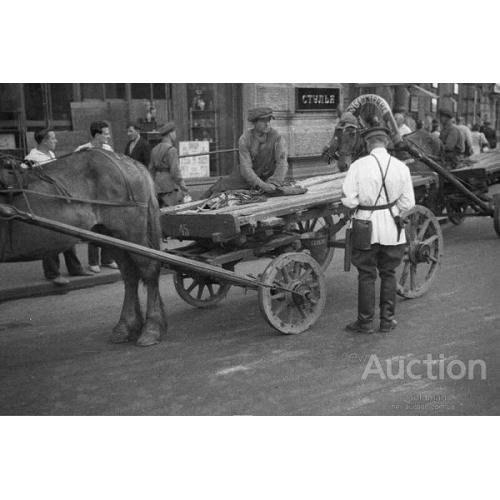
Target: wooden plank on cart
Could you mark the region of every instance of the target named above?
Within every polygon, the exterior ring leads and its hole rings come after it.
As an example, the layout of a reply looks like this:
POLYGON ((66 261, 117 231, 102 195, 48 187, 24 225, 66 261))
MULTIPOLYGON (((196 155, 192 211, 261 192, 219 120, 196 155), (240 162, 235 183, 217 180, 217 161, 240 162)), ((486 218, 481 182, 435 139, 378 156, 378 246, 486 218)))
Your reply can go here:
POLYGON ((190 239, 190 237, 216 239, 221 241, 236 237, 240 232, 240 224, 238 219, 231 214, 221 214, 209 213, 189 215, 191 214, 176 213, 178 214, 162 214, 160 219, 161 223, 162 231, 164 235, 182 239, 190 239))

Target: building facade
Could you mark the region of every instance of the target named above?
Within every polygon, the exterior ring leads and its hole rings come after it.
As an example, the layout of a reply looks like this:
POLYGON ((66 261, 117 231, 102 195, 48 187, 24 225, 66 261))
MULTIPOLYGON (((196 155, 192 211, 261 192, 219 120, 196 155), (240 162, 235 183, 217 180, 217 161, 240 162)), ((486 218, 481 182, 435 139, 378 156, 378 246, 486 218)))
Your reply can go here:
POLYGON ((130 121, 141 123, 145 136, 153 143, 159 139, 154 130, 167 121, 174 120, 178 127, 178 140, 184 142, 204 142, 208 151, 212 151, 204 179, 190 179, 189 183, 210 182, 213 177, 229 173, 237 161, 238 138, 249 125, 247 121, 248 110, 257 106, 269 106, 274 110, 276 118, 272 125, 284 136, 288 146, 291 167, 294 175, 312 175, 332 170, 319 155, 331 138, 340 113, 356 96, 367 93, 376 93, 385 98, 395 112, 404 112, 410 121, 436 116, 438 108, 445 103, 470 124, 481 123, 487 120, 498 130, 500 126, 500 84, 446 83, 363 84, 345 83, 176 83, 0 83, 0 150, 9 151, 21 157, 34 145, 33 134, 37 128, 50 125, 56 129, 58 138, 58 154, 70 153, 79 145, 89 140, 89 126, 93 120, 107 120, 111 125, 114 149, 123 152, 127 140, 126 127, 130 121))

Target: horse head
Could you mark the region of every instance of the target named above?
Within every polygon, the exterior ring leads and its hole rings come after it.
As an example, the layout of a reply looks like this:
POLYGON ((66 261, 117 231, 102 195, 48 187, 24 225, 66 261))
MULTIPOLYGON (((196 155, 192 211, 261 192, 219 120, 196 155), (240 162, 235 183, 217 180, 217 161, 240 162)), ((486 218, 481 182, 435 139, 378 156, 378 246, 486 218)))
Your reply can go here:
POLYGON ((341 172, 348 170, 350 164, 358 158, 363 153, 364 147, 364 142, 362 139, 361 134, 363 127, 359 119, 349 112, 344 112, 335 128, 333 137, 325 152, 330 159, 334 157, 337 161, 337 166, 341 172))

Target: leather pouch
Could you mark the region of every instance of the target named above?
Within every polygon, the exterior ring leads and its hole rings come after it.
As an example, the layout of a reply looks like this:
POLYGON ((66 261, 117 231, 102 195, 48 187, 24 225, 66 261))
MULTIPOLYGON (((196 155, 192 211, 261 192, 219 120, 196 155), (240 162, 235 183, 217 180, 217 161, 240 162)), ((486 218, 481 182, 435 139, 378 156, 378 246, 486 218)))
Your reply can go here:
POLYGON ((363 220, 354 218, 352 221, 352 225, 351 242, 352 248, 359 250, 371 250, 372 220, 363 220))

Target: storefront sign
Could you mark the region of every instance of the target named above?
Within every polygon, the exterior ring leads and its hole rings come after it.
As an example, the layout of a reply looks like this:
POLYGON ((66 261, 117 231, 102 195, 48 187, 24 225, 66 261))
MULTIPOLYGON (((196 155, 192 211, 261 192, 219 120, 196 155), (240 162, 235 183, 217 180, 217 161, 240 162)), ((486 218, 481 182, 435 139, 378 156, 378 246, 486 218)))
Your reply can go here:
POLYGON ((340 89, 336 88, 296 88, 296 111, 333 111, 338 108, 340 96, 340 89))
POLYGON ((209 141, 180 141, 179 145, 180 167, 183 178, 188 178, 209 177, 210 173, 210 159, 209 155, 193 156, 181 157, 188 155, 195 155, 209 152, 209 141))

